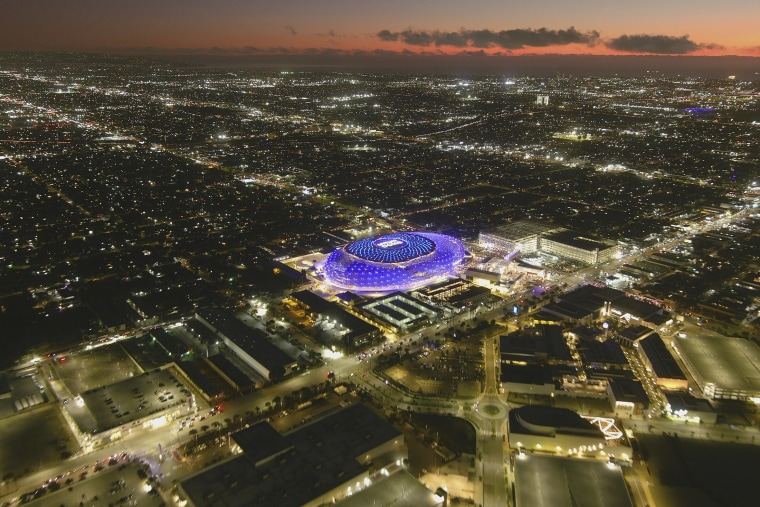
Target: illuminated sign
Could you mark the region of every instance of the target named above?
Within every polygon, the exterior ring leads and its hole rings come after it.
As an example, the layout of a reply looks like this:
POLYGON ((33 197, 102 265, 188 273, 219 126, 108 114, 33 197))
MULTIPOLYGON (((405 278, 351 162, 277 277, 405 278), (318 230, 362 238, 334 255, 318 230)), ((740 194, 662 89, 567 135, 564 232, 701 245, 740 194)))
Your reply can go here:
POLYGON ((403 245, 405 244, 405 242, 398 239, 392 239, 388 240, 382 241, 374 243, 376 244, 374 245, 381 248, 390 248, 403 245))

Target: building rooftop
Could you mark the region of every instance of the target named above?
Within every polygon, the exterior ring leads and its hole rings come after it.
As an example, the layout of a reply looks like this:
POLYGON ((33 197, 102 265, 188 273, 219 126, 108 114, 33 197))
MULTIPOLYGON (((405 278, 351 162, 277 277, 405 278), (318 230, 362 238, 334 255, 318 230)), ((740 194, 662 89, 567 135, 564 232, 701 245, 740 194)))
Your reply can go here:
POLYGON ((630 507, 634 506, 620 467, 611 467, 601 461, 586 459, 557 457, 534 454, 526 454, 520 459, 515 461, 516 504, 521 506, 542 507, 572 507, 581 506, 630 507))
POLYGON ((619 344, 610 340, 602 342, 591 339, 580 339, 576 347, 582 358, 584 364, 588 365, 599 364, 609 364, 621 366, 628 366, 628 361, 619 344))
POLYGON ((704 381, 714 384, 717 388, 733 391, 746 391, 760 397, 760 347, 753 341, 722 336, 704 336, 688 334, 689 336, 676 338, 675 345, 680 353, 691 366, 695 368, 704 381))
POLYGON ((665 392, 663 393, 672 412, 675 413, 681 410, 685 410, 691 412, 699 412, 714 413, 715 411, 709 401, 701 398, 697 398, 689 394, 682 392, 665 392))
POLYGON ((650 402, 649 398, 640 381, 631 379, 614 379, 609 381, 610 388, 616 401, 628 402, 642 405, 644 409, 648 408, 650 402))
POLYGON ((596 239, 594 239, 584 236, 577 232, 568 230, 563 230, 549 233, 544 235, 545 239, 553 241, 588 251, 599 250, 603 250, 610 247, 610 246, 596 239))
POLYGON ((652 329, 642 325, 633 325, 625 328, 619 333, 621 337, 626 338, 632 341, 638 340, 648 336, 654 333, 652 329))
POLYGON ((586 419, 570 409, 538 405, 526 405, 509 411, 509 434, 554 435, 558 434, 571 435, 578 435, 586 437, 598 438, 604 441, 604 434, 600 428, 592 424, 586 419))
POLYGON ((675 359, 668 350, 660 335, 655 332, 638 342, 650 363, 655 374, 659 378, 669 378, 673 379, 686 380, 686 376, 681 370, 675 359))
POLYGON ((238 319, 231 312, 224 310, 206 309, 200 312, 198 316, 210 324, 217 331, 226 337, 270 371, 279 374, 295 363, 294 359, 267 340, 262 331, 253 329, 238 319))
POLYGON ((548 366, 533 364, 526 365, 502 364, 501 369, 500 381, 503 383, 516 383, 530 385, 543 385, 553 383, 552 371, 548 366))
POLYGON ((542 324, 522 331, 517 331, 500 337, 500 349, 502 358, 508 360, 545 362, 550 361, 557 361, 568 362, 572 361, 572 356, 560 326, 556 325, 546 325, 542 324))
POLYGON ((548 303, 542 306, 541 311, 554 315, 560 318, 566 318, 574 320, 580 320, 591 316, 594 311, 587 307, 583 307, 572 302, 568 301, 557 301, 548 303))
POLYGON ((316 420, 285 435, 280 435, 267 423, 259 423, 233 435, 234 440, 240 444, 244 454, 205 470, 181 482, 182 488, 195 505, 218 505, 228 507, 255 505, 275 505, 279 507, 300 506, 365 473, 370 465, 362 459, 363 455, 375 448, 394 439, 403 440, 403 434, 363 405, 355 404, 316 420), (253 452, 252 459, 247 453, 253 452))
POLYGON ((506 239, 517 241, 537 234, 548 233, 552 231, 561 230, 560 226, 537 220, 521 220, 511 223, 497 226, 484 230, 484 233, 502 237, 506 239))
POLYGON ((237 388, 244 389, 252 386, 255 382, 246 374, 226 357, 220 353, 206 358, 207 361, 211 363, 234 383, 237 388))
POLYGON ((292 298, 306 306, 313 312, 317 314, 326 316, 334 319, 350 331, 349 335, 355 335, 359 336, 376 331, 377 327, 355 316, 348 312, 340 305, 323 298, 311 291, 307 290, 303 290, 290 294, 292 298))
POLYGON ((441 311, 428 304, 413 298, 401 292, 396 292, 386 296, 358 305, 362 310, 380 320, 388 323, 399 329, 403 330, 422 320, 434 318, 441 311))
POLYGON ((85 391, 79 395, 82 401, 81 405, 76 401, 67 404, 66 408, 83 433, 95 434, 151 416, 169 408, 187 403, 190 393, 182 382, 173 375, 170 370, 158 369, 108 385, 104 385, 85 391))
POLYGON ((255 466, 266 460, 271 459, 282 453, 292 449, 293 445, 287 438, 283 436, 267 422, 260 422, 244 430, 233 433, 231 437, 238 445, 242 450, 249 462, 255 466))
POLYGON ((433 507, 442 505, 435 499, 435 493, 426 487, 418 480, 407 472, 402 470, 373 482, 371 486, 337 502, 335 507, 363 507, 372 506, 415 507, 433 507))

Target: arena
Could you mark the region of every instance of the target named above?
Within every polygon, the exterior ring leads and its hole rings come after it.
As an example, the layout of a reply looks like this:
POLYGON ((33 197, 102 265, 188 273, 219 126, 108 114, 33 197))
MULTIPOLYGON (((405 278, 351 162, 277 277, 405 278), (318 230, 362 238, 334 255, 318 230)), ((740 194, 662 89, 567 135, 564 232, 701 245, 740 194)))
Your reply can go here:
POLYGON ((362 293, 387 293, 395 291, 405 291, 424 286, 442 277, 457 275, 465 260, 467 252, 463 244, 455 238, 442 234, 422 232, 398 232, 385 235, 358 240, 332 252, 323 265, 322 269, 326 283, 337 288, 362 293))

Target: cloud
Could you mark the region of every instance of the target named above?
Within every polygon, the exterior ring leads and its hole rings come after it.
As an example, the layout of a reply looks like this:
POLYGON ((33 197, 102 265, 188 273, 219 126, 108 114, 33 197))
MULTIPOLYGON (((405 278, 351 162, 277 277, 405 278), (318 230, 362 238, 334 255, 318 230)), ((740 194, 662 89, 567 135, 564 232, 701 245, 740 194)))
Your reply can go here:
POLYGON ((397 33, 390 32, 389 30, 385 29, 377 33, 377 37, 382 40, 385 41, 394 41, 398 40, 399 34, 397 33))
POLYGON ((434 37, 436 46, 442 46, 465 47, 468 45, 468 38, 461 33, 457 32, 435 32, 434 37))
POLYGON ((567 30, 549 30, 545 28, 535 29, 517 29, 494 31, 485 29, 479 30, 440 31, 406 30, 399 32, 392 32, 386 29, 375 34, 380 40, 393 42, 400 40, 406 44, 416 46, 448 46, 462 48, 466 47, 483 48, 499 47, 507 49, 520 49, 526 47, 543 47, 559 45, 578 44, 595 45, 599 37, 599 33, 595 31, 582 32, 570 26, 567 30))
POLYGON ((713 43, 709 43, 705 44, 700 44, 700 47, 705 49, 712 50, 724 50, 727 48, 724 46, 719 44, 713 43))
POLYGON ((571 44, 579 44, 594 45, 599 37, 599 33, 595 31, 581 32, 572 27, 566 30, 549 30, 542 28, 536 30, 530 29, 515 29, 492 32, 484 30, 465 32, 465 36, 472 41, 474 46, 482 48, 496 46, 508 49, 520 49, 526 47, 536 47, 559 46, 571 44))
POLYGON ((293 35, 297 35, 297 33, 294 27, 289 25, 284 27, 287 30, 293 35))
POLYGON ((635 53, 670 54, 686 54, 694 52, 703 47, 689 39, 687 34, 679 37, 663 35, 641 35, 623 35, 619 37, 611 39, 605 42, 606 47, 620 51, 635 53))
POLYGON ((409 45, 420 46, 428 46, 432 44, 435 40, 432 34, 428 32, 424 31, 417 31, 407 30, 400 33, 402 41, 409 45))
POLYGON ((537 48, 563 46, 578 44, 591 47, 597 45, 622 52, 633 53, 666 54, 682 55, 704 50, 713 51, 726 49, 718 44, 700 44, 690 40, 688 35, 679 36, 636 34, 638 35, 624 35, 609 39, 603 39, 597 30, 580 31, 573 27, 557 30, 544 28, 534 29, 511 29, 498 31, 486 29, 472 30, 463 28, 457 31, 423 30, 410 29, 394 32, 385 28, 374 35, 379 39, 388 42, 401 42, 409 46, 424 47, 451 47, 463 49, 491 49, 498 48, 510 51, 528 48, 537 48))
POLYGON ((343 49, 333 48, 306 48, 302 50, 302 54, 313 55, 331 55, 329 56, 338 55, 343 55, 350 54, 350 52, 343 49))

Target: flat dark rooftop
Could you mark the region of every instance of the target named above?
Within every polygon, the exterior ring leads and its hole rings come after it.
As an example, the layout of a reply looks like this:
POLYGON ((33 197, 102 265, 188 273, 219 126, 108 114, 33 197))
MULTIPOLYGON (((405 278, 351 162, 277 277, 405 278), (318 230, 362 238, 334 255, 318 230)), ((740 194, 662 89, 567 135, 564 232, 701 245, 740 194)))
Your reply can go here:
POLYGON ((183 481, 182 487, 196 505, 218 505, 228 507, 240 507, 252 505, 269 505, 281 507, 299 506, 366 472, 367 467, 356 459, 365 453, 395 438, 403 438, 401 433, 362 404, 356 404, 326 416, 285 435, 280 435, 266 423, 258 424, 234 434, 234 438, 243 449, 254 452, 252 460, 245 454, 207 469, 183 481))
POLYGON ((587 365, 594 364, 612 364, 620 366, 628 366, 628 361, 619 344, 610 340, 602 342, 586 339, 580 339, 576 347, 583 360, 583 363, 587 365))
POLYGON ((371 332, 379 328, 347 312, 344 308, 337 304, 327 300, 308 290, 302 290, 291 294, 291 297, 310 308, 313 312, 330 317, 341 323, 353 333, 359 335, 371 332))
POLYGON ((559 301, 546 304, 542 308, 543 311, 578 320, 588 317, 593 313, 593 310, 586 307, 582 307, 570 301, 559 301))
POLYGON ((645 408, 649 406, 649 398, 640 381, 636 380, 620 379, 609 380, 610 386, 616 400, 619 401, 642 404, 645 408))
POLYGON ((595 238, 591 238, 580 235, 578 232, 568 230, 564 230, 547 234, 543 237, 547 239, 572 246, 578 248, 589 251, 598 250, 603 250, 611 247, 595 238))
POLYGON ((551 370, 548 366, 535 364, 523 365, 502 364, 500 380, 504 383, 516 383, 530 385, 540 385, 549 384, 553 382, 551 370))
POLYGON ((211 325, 217 331, 225 336, 271 372, 282 372, 296 362, 290 356, 267 340, 267 336, 262 331, 249 327, 239 319, 231 312, 225 310, 205 309, 198 315, 211 325))
POLYGON ((563 334, 562 328, 557 325, 546 325, 542 324, 522 331, 513 332, 508 335, 500 337, 500 349, 502 357, 506 358, 523 356, 528 359, 532 355, 534 360, 538 360, 538 355, 544 355, 549 359, 568 362, 572 361, 572 355, 563 334))
POLYGON ((208 357, 206 360, 211 363, 222 372, 239 388, 247 388, 254 384, 253 380, 226 357, 222 354, 218 354, 208 357))
POLYGON ((683 373, 675 359, 668 350, 665 344, 659 334, 653 333, 639 342, 641 347, 650 363, 655 374, 659 378, 668 378, 673 379, 686 380, 685 374, 683 373))
POLYGON ((572 410, 564 408, 539 405, 529 405, 509 410, 509 434, 537 434, 521 424, 521 420, 528 424, 550 429, 555 428, 557 434, 570 434, 597 437, 603 440, 604 436, 601 430, 572 410))
POLYGON ((243 451, 244 455, 251 463, 255 465, 260 461, 274 456, 292 448, 292 444, 287 438, 283 436, 267 422, 260 422, 243 431, 239 431, 232 434, 231 437, 240 447, 243 451))

